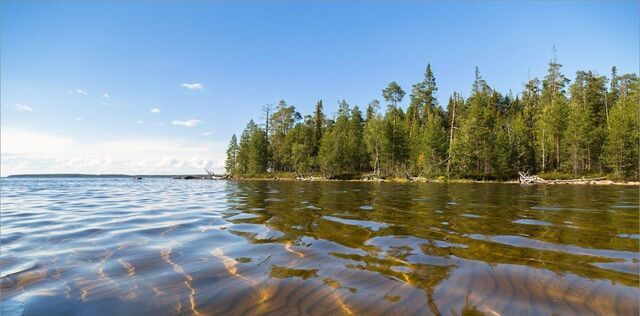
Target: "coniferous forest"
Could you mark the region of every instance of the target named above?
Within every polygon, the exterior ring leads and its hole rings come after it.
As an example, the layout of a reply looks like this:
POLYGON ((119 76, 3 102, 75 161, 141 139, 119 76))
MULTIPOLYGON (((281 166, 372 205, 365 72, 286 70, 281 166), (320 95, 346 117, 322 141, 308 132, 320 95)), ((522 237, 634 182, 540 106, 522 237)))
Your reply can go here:
POLYGON ((562 72, 562 66, 553 58, 545 78, 528 80, 519 94, 503 94, 495 90, 482 77, 477 66, 471 94, 467 97, 453 92, 446 104, 439 104, 436 98, 437 82, 430 65, 427 65, 423 80, 413 85, 409 94, 394 81, 381 91, 382 102, 374 99, 365 108, 350 104, 345 100, 339 101, 335 117, 326 116, 323 100, 318 101, 311 115, 302 116, 294 107, 283 100, 275 107, 264 106, 262 122, 249 121, 239 139, 233 134, 228 148, 225 166, 228 174, 237 177, 255 177, 267 174, 294 173, 299 176, 320 175, 329 178, 358 178, 365 174, 377 177, 395 177, 458 178, 482 180, 502 180, 516 178, 519 171, 556 177, 573 177, 605 174, 611 179, 638 180, 640 134, 639 127, 640 82, 636 74, 618 74, 614 66, 609 77, 589 71, 578 71, 571 82, 562 72), (407 98, 409 102, 405 110, 399 104, 407 98))

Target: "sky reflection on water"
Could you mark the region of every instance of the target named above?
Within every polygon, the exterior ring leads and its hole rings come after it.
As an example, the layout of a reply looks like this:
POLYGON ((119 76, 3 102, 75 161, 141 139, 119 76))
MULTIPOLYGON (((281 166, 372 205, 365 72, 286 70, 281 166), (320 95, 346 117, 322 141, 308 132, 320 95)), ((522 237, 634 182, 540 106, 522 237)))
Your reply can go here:
POLYGON ((191 181, 164 179, 2 179, 2 218, 0 271, 3 315, 124 314, 279 314, 403 314, 520 314, 539 315, 562 314, 637 315, 639 311, 638 188, 615 186, 525 186, 501 184, 412 184, 333 182, 213 181, 191 181))

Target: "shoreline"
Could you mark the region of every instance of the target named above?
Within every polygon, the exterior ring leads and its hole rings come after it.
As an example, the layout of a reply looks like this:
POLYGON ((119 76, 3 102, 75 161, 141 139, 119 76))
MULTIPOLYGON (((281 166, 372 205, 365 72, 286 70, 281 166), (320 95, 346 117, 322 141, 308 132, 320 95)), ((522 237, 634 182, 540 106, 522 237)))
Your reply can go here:
POLYGON ((299 177, 292 175, 285 174, 271 175, 269 176, 265 175, 254 177, 235 177, 213 178, 208 175, 179 175, 181 176, 170 175, 83 175, 70 174, 64 175, 41 175, 13 175, 1 178, 6 179, 30 179, 43 178, 47 179, 64 178, 133 178, 138 180, 147 179, 165 179, 188 180, 224 180, 247 181, 298 181, 305 182, 309 181, 314 182, 341 182, 400 183, 436 183, 445 184, 449 183, 456 184, 511 184, 534 185, 561 185, 565 184, 574 185, 605 185, 640 186, 640 181, 633 181, 611 180, 598 178, 596 179, 540 179, 542 182, 530 183, 521 183, 518 179, 506 180, 479 180, 459 178, 450 179, 416 178, 409 179, 405 178, 356 178, 330 179, 321 176, 299 177))
POLYGON ((612 185, 635 186, 640 186, 640 181, 624 181, 602 180, 584 180, 580 179, 566 180, 550 179, 540 183, 521 183, 517 180, 484 180, 462 179, 455 179, 443 180, 422 178, 416 179, 391 178, 385 179, 328 179, 324 177, 295 178, 289 177, 230 177, 224 180, 254 181, 289 181, 312 182, 340 182, 387 183, 436 183, 445 184, 449 183, 458 184, 510 184, 533 185, 612 185))

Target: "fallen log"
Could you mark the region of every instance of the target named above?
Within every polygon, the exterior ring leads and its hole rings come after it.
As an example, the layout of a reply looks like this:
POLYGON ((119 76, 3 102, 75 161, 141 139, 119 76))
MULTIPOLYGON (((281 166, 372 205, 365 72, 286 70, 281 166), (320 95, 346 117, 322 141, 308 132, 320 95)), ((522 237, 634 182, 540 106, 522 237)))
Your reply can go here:
POLYGON ((229 177, 229 175, 227 174, 222 174, 218 175, 211 171, 205 168, 205 170, 210 177, 215 180, 224 179, 228 179, 229 177))
POLYGON ((536 175, 529 176, 527 172, 518 172, 519 176, 519 183, 524 184, 579 184, 600 183, 604 183, 606 184, 614 182, 607 180, 607 177, 585 178, 572 179, 556 180, 550 180, 544 179, 536 175))
POLYGON ((576 179, 556 180, 548 180, 557 183, 565 183, 584 182, 598 181, 602 181, 606 180, 606 177, 599 177, 595 178, 584 178, 576 179))
POLYGON ((522 173, 524 172, 519 172, 519 183, 524 184, 528 184, 545 183, 546 180, 543 179, 536 175, 530 176, 529 177, 528 172, 522 173))

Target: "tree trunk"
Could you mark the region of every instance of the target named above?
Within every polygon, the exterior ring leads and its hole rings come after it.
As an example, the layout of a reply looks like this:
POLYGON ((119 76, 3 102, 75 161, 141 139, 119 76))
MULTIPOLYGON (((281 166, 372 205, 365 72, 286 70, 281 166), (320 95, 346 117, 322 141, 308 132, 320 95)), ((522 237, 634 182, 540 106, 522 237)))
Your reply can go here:
POLYGON ((450 131, 449 148, 448 152, 447 167, 447 177, 449 180, 450 174, 450 169, 452 150, 452 141, 454 136, 455 120, 455 112, 456 108, 457 100, 454 100, 453 104, 452 115, 450 131))
POLYGON ((557 171, 560 167, 560 141, 559 136, 557 136, 555 137, 556 143, 556 169, 557 171))
POLYGON ((546 156, 545 149, 545 141, 544 137, 545 135, 545 130, 543 128, 542 133, 542 170, 544 173, 545 169, 546 156))

